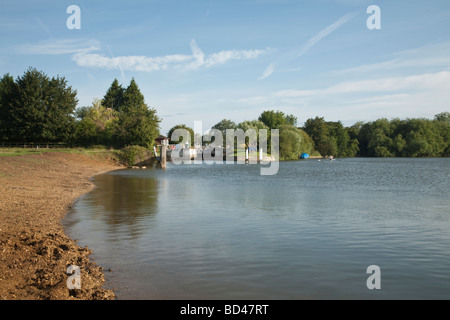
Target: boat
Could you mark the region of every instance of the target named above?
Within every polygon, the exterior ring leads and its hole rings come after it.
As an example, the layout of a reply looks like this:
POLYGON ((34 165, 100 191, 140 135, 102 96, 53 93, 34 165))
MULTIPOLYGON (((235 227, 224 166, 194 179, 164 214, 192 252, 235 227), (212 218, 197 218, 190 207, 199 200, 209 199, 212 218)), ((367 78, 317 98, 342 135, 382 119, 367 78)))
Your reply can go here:
POLYGON ((308 159, 310 157, 309 154, 305 153, 303 153, 300 155, 300 159, 308 159))

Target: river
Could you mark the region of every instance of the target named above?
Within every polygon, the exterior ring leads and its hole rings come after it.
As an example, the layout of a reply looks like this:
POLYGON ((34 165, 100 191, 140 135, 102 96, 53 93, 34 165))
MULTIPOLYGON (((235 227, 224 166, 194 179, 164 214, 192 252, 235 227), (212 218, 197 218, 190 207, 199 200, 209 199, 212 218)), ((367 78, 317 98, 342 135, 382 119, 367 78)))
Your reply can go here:
POLYGON ((115 289, 119 299, 450 299, 450 159, 370 158, 351 158, 332 161, 312 159, 280 163, 278 174, 270 176, 260 175, 260 164, 206 164, 176 165, 168 163, 167 169, 116 170, 93 178, 96 188, 79 199, 63 221, 67 234, 93 250, 92 259, 106 270, 106 287, 115 289), (366 271, 373 264, 380 268, 373 283, 380 285, 379 289, 369 289, 367 283, 372 274, 366 271))

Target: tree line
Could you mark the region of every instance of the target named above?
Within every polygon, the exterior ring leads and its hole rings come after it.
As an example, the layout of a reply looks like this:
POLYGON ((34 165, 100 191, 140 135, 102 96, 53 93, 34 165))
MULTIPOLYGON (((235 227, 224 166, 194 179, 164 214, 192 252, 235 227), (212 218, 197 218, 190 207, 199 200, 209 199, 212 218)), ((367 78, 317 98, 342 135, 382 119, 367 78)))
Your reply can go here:
MULTIPOLYGON (((70 87, 64 77, 57 76, 51 78, 44 73, 30 67, 23 75, 15 78, 6 73, 0 80, 0 141, 23 142, 63 142, 70 146, 90 147, 99 145, 116 148, 131 146, 152 147, 160 133, 159 125, 161 120, 157 115, 156 110, 148 106, 134 78, 124 88, 115 78, 102 99, 94 99, 92 105, 78 108, 77 91, 70 87)), ((341 122, 326 121, 323 117, 308 118, 302 126, 298 126, 298 118, 291 114, 286 114, 281 111, 268 110, 261 113, 257 119, 236 123, 228 119, 223 119, 212 127, 222 132, 224 142, 227 129, 254 129, 257 133, 262 129, 267 129, 267 146, 270 151, 270 129, 279 129, 280 160, 298 159, 301 153, 324 156, 345 157, 365 156, 372 157, 450 157, 450 112, 443 112, 436 115, 434 119, 412 118, 403 120, 382 118, 371 122, 358 122, 346 128, 341 122)), ((191 134, 191 145, 194 141, 194 131, 183 123, 169 129, 168 136, 177 128, 187 129, 191 134)))
POLYGON ((155 138, 159 136, 159 124, 162 120, 156 115, 156 110, 147 106, 143 95, 134 79, 124 89, 115 78, 103 99, 94 99, 92 105, 78 108, 77 91, 67 84, 66 78, 57 76, 51 78, 44 73, 33 68, 29 68, 24 74, 15 79, 7 73, 0 79, 0 140, 15 142, 63 142, 70 146, 79 146, 88 147, 98 145, 119 148, 131 145, 147 147, 153 146, 155 138))
MULTIPOLYGON (((383 118, 370 122, 359 122, 346 128, 340 121, 327 121, 322 117, 318 117, 307 119, 302 126, 297 126, 297 118, 292 115, 286 114, 281 111, 268 110, 261 113, 258 119, 236 123, 228 119, 223 119, 212 127, 222 132, 224 142, 227 129, 241 129, 245 131, 253 128, 257 133, 259 129, 268 129, 269 136, 267 143, 270 147, 270 129, 279 129, 280 160, 293 160, 298 159, 300 154, 305 153, 316 156, 351 157, 450 157, 450 112, 444 112, 436 115, 433 120, 421 118, 412 118, 403 120, 397 119, 390 120, 383 118)), ((175 126, 169 130, 169 137, 174 130, 178 128, 188 129, 191 133, 191 144, 194 139, 194 131, 183 123, 175 126)), ((173 144, 180 141, 172 141, 173 144)))

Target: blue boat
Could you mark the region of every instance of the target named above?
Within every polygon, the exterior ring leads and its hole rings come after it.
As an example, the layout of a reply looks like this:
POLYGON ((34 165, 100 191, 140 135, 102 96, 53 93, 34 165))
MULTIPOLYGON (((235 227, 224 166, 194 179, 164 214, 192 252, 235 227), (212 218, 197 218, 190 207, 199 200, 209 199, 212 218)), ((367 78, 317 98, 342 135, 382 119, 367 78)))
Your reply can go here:
POLYGON ((308 159, 310 157, 309 154, 305 153, 303 153, 300 155, 300 159, 308 159))

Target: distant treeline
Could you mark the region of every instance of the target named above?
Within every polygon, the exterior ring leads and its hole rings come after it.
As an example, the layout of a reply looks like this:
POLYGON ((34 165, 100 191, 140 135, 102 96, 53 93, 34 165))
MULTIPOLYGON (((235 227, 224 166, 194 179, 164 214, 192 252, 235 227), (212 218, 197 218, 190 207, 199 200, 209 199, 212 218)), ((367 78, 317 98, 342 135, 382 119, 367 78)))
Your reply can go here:
MULTIPOLYGON (((371 122, 359 122, 349 127, 344 127, 340 121, 335 122, 327 121, 321 117, 307 119, 302 127, 297 127, 297 118, 292 115, 286 115, 280 111, 267 110, 263 112, 257 120, 245 121, 238 124, 228 119, 223 119, 212 127, 221 131, 225 142, 225 129, 253 129, 257 132, 261 129, 279 129, 280 159, 285 160, 297 159, 301 153, 308 153, 314 155, 341 157, 354 157, 358 156, 377 157, 450 157, 450 112, 444 112, 436 115, 434 119, 413 118, 404 120, 396 119, 389 120, 384 118, 371 122)), ((194 135, 192 129, 183 124, 175 126, 169 130, 169 136, 176 128, 186 128, 191 132, 192 142, 194 135)), ((270 146, 270 137, 267 142, 270 146)))
MULTIPOLYGON (((64 77, 51 77, 30 67, 24 74, 16 79, 6 73, 0 80, 0 142, 57 142, 72 146, 80 146, 87 147, 99 145, 117 148, 131 146, 152 147, 160 133, 159 125, 162 120, 156 115, 156 110, 147 106, 134 78, 127 87, 123 88, 115 78, 102 99, 94 99, 92 106, 77 108, 77 91, 68 86, 64 77)), ((359 122, 347 128, 340 121, 330 122, 321 117, 307 119, 302 126, 297 125, 297 117, 280 111, 268 110, 261 113, 258 119, 236 123, 227 119, 222 120, 212 127, 221 131, 225 138, 225 129, 253 129, 257 132, 261 129, 268 129, 267 146, 270 151, 270 129, 279 129, 280 159, 285 160, 297 159, 302 152, 314 155, 341 157, 367 156, 372 157, 450 157, 450 112, 444 112, 436 115, 434 119, 413 118, 404 120, 383 118, 367 123, 359 122)), ((191 132, 191 144, 194 140, 194 131, 183 123, 169 129, 168 136, 177 128, 185 128, 191 132)))
POLYGON ((327 122, 322 118, 309 119, 305 122, 304 129, 314 140, 316 150, 323 155, 332 155, 342 157, 364 156, 375 157, 450 157, 450 112, 444 112, 436 115, 434 119, 413 118, 404 120, 396 119, 389 120, 384 118, 365 123, 359 122, 350 127, 343 127, 340 122, 327 122))

